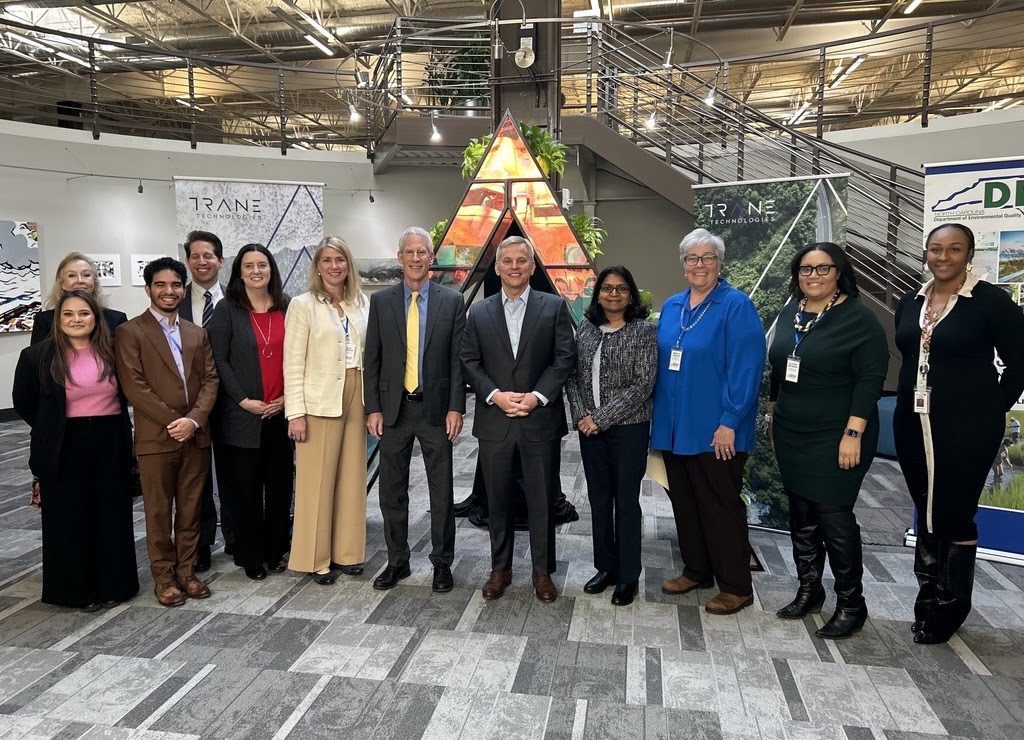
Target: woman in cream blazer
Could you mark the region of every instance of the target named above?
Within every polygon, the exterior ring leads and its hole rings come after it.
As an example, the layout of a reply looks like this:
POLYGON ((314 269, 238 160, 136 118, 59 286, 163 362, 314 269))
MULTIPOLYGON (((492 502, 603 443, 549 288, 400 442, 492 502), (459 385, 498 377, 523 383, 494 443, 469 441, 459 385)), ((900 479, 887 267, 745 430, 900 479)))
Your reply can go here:
POLYGON ((362 573, 365 556, 366 524, 366 440, 362 380, 363 345, 368 313, 368 300, 361 290, 358 272, 349 246, 338 237, 328 236, 319 245, 313 259, 308 292, 291 299, 286 318, 284 357, 285 406, 289 437, 296 442, 296 489, 293 534, 288 567, 292 570, 311 573, 318 584, 329 585, 337 580, 331 564, 350 576, 362 573))

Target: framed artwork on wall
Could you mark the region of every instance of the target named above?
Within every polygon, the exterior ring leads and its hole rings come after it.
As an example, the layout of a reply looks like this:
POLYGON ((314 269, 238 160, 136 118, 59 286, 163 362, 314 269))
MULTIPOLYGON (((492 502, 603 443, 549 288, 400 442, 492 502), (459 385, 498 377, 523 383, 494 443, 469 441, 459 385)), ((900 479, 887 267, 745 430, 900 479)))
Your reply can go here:
POLYGON ((121 287, 122 283, 121 270, 121 255, 116 253, 90 253, 88 256, 96 263, 97 279, 100 285, 104 287, 121 287))
POLYGON ((35 315, 42 307, 38 245, 38 227, 37 222, 0 218, 0 333, 31 331, 35 315))
POLYGON ((147 264, 152 261, 167 256, 159 254, 132 254, 129 261, 131 274, 131 284, 134 286, 145 286, 144 271, 147 264))

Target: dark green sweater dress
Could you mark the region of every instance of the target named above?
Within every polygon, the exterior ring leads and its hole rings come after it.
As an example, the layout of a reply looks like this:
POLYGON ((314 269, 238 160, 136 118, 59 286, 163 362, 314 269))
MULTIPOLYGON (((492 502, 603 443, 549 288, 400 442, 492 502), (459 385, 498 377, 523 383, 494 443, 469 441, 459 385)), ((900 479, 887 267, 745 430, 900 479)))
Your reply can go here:
MULTIPOLYGON (((776 454, 785 490, 816 502, 834 505, 851 505, 855 502, 864 476, 869 468, 877 446, 878 434, 877 404, 887 372, 888 348, 883 328, 872 312, 857 299, 848 298, 828 312, 801 340, 796 354, 801 359, 798 383, 785 381, 786 363, 795 345, 794 316, 798 303, 796 299, 781 312, 769 353, 771 372, 770 396, 775 402, 773 425, 776 454), (838 449, 850 415, 868 419, 867 429, 861 438, 861 462, 855 467, 845 471, 838 465, 838 449)), ((805 322, 813 314, 803 314, 805 322)))

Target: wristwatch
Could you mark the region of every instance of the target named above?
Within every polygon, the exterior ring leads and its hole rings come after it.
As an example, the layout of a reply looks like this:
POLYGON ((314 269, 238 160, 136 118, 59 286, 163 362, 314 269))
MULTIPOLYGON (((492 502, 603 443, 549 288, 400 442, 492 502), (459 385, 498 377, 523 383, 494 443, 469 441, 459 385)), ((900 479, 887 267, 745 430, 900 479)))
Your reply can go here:
POLYGON ((854 438, 860 438, 862 434, 861 432, 851 428, 847 428, 844 433, 847 436, 854 438))

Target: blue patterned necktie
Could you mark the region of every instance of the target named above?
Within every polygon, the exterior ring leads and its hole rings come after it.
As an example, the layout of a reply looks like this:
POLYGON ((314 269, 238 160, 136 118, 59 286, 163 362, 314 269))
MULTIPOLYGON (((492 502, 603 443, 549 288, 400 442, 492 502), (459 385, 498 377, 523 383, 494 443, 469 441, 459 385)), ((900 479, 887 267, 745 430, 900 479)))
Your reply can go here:
POLYGON ((204 293, 204 303, 202 315, 202 326, 205 327, 209 321, 212 315, 214 306, 212 299, 212 293, 207 289, 204 293))

